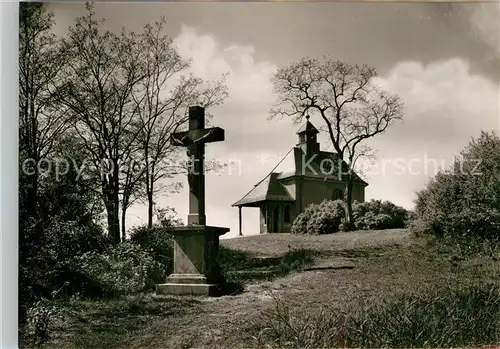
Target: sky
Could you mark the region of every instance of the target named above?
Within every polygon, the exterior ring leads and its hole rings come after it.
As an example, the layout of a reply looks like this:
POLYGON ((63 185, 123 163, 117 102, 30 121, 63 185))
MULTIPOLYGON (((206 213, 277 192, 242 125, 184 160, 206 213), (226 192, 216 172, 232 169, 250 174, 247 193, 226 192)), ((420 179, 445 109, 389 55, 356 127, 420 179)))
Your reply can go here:
MULTIPOLYGON (((230 96, 223 105, 208 110, 214 117, 212 124, 226 129, 225 142, 207 144, 206 156, 235 164, 220 173, 208 173, 206 180, 206 212, 208 225, 227 227, 231 229, 223 238, 238 236, 238 209, 231 206, 272 170, 283 156, 298 142, 296 132, 299 126, 286 119, 268 120, 269 110, 277 100, 270 78, 277 69, 303 57, 320 57, 326 54, 334 59, 375 67, 378 74, 374 82, 387 91, 399 94, 405 102, 404 120, 370 142, 370 146, 376 149, 376 163, 362 169, 369 185, 366 189, 366 199, 389 200, 408 209, 412 209, 416 191, 422 188, 441 166, 447 166, 472 137, 477 137, 481 130, 500 132, 500 41, 499 34, 500 8, 498 3, 354 3, 343 2, 201 3, 96 3, 95 10, 97 16, 106 18, 107 29, 140 31, 144 25, 165 16, 168 20, 166 30, 182 56, 192 59, 191 72, 204 79, 216 79, 229 71, 227 83, 230 96)), ((50 8, 55 14, 56 30, 64 31, 84 10, 84 3, 50 3, 50 8)), ((162 195, 157 200, 157 206, 173 206, 184 220, 188 212, 188 191, 184 189, 176 195, 162 195)), ((243 208, 243 235, 253 235, 259 233, 258 208, 243 208)), ((129 210, 128 227, 146 222, 146 206, 136 205, 129 210)), ((320 135, 321 150, 330 149, 327 137, 320 135)), ((311 116, 311 122, 318 127, 322 126, 321 120, 311 116)), ((188 179, 180 178, 186 186, 188 179)))

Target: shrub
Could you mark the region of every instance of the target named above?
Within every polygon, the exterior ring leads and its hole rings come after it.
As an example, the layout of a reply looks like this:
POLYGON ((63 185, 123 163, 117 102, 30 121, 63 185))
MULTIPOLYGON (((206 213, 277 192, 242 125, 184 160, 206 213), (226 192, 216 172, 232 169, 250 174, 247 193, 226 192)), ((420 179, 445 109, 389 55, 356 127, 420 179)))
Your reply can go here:
POLYGON ((292 233, 297 234, 306 234, 317 235, 334 233, 339 231, 339 226, 345 218, 345 210, 343 201, 339 200, 332 201, 330 200, 324 200, 321 204, 310 204, 302 213, 297 216, 292 225, 292 233))
POLYGON ((164 208, 159 208, 155 211, 159 222, 149 229, 147 226, 141 226, 132 228, 130 235, 130 241, 141 246, 144 250, 148 250, 155 261, 161 264, 163 268, 164 277, 170 274, 173 268, 173 239, 167 228, 171 227, 180 226, 183 224, 182 220, 178 217, 174 208, 168 207, 164 208))
POLYGON ((183 223, 181 218, 179 218, 175 209, 171 207, 167 207, 163 208, 158 208, 156 209, 156 213, 159 223, 160 226, 164 227, 168 227, 181 226, 183 223))
POLYGON ((173 265, 173 238, 164 227, 158 226, 154 226, 150 229, 145 226, 141 226, 139 227, 135 227, 131 230, 130 237, 131 242, 140 246, 143 250, 147 250, 155 261, 161 264, 166 277, 172 271, 173 265))
POLYGON ((307 234, 307 225, 309 220, 312 215, 312 211, 314 210, 316 205, 312 204, 314 205, 310 205, 301 213, 294 219, 291 230, 292 234, 307 234))
POLYGON ((58 290, 54 290, 51 294, 51 299, 41 298, 28 308, 26 315, 27 318, 26 325, 20 333, 21 337, 25 339, 35 346, 40 347, 50 339, 53 328, 54 318, 61 317, 61 313, 57 307, 53 303, 54 298, 69 284, 65 282, 58 290))
POLYGON ((92 251, 101 252, 105 251, 110 244, 110 240, 103 233, 98 225, 91 225, 83 226, 74 221, 65 221, 56 215, 42 224, 34 219, 26 219, 22 224, 20 243, 19 285, 20 295, 19 309, 20 313, 20 321, 24 323, 27 309, 41 297, 50 297, 52 290, 69 282, 68 286, 60 292, 67 295, 82 291, 88 287, 90 281, 78 271, 77 264, 74 259, 86 252, 92 251))
POLYGON ((110 248, 106 253, 88 252, 77 258, 78 265, 82 273, 95 283, 105 297, 111 297, 126 294, 133 294, 153 288, 157 282, 162 280, 158 277, 163 275, 161 266, 156 262, 146 250, 142 249, 139 245, 128 242, 124 242, 110 248))
POLYGON ((371 201, 362 203, 355 203, 353 206, 353 212, 355 227, 360 230, 371 229, 384 229, 401 228, 405 227, 408 215, 408 211, 402 207, 396 205, 388 201, 372 200, 371 201))
POLYGON ((45 299, 41 299, 27 310, 27 321, 24 336, 31 344, 37 347, 40 347, 50 339, 54 317, 59 315, 56 307, 51 304, 49 300, 45 299))
MULTIPOLYGON (((341 200, 334 201, 326 200, 319 204, 311 204, 300 214, 296 218, 292 226, 292 233, 297 234, 311 234, 316 235, 333 233, 342 230, 347 230, 345 226, 346 222, 345 203, 341 200)), ((373 200, 363 203, 353 202, 353 208, 354 224, 356 229, 364 230, 367 229, 383 229, 402 228, 407 225, 409 214, 407 210, 388 201, 373 200)))
POLYGON ((417 193, 417 198, 415 202, 415 210, 418 217, 418 225, 422 232, 442 237, 448 236, 476 240, 497 240, 500 236, 499 218, 500 214, 500 139, 496 134, 482 132, 479 138, 472 140, 455 160, 453 164, 449 169, 440 172, 429 182, 425 188, 417 193))
POLYGON ((467 237, 473 235, 475 239, 484 240, 496 240, 500 231, 500 211, 496 210, 486 210, 477 212, 474 209, 468 208, 461 212, 453 213, 448 216, 448 219, 441 222, 441 228, 449 234, 458 238, 463 237, 467 237))
MULTIPOLYGON (((81 147, 74 143, 71 138, 67 138, 55 140, 56 150, 45 159, 52 161, 59 159, 73 159, 66 173, 59 177, 40 173, 38 177, 29 176, 25 171, 19 171, 19 323, 26 321, 26 310, 42 297, 50 297, 51 291, 69 281, 70 285, 61 292, 68 294, 79 291, 87 281, 73 268, 74 257, 89 251, 97 251, 101 252, 107 248, 109 241, 99 223, 103 209, 103 204, 98 192, 99 184, 91 178, 79 175, 77 164, 85 162, 86 156, 81 147)), ((25 151, 20 149, 20 164, 29 157, 25 151)), ((26 145, 20 141, 21 148, 26 145)))

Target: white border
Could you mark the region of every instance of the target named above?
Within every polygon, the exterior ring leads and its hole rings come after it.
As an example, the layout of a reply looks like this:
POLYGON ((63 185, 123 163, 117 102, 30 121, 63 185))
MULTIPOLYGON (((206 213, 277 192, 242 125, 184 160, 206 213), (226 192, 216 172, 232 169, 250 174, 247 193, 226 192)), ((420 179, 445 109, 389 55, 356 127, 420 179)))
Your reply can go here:
POLYGON ((18 197, 18 46, 18 26, 19 4, 14 1, 6 2, 0 1, 0 152, 0 262, 0 348, 18 348, 18 197))

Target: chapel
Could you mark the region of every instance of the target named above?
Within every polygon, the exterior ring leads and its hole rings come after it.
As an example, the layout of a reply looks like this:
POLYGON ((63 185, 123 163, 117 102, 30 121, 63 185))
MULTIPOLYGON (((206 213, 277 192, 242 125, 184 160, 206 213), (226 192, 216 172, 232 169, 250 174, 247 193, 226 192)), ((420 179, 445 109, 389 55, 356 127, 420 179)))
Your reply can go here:
MULTIPOLYGON (((253 187, 249 192, 231 206, 239 208, 239 235, 242 235, 242 216, 241 211, 243 207, 250 207, 259 208, 260 214, 260 233, 285 233, 290 232, 293 221, 308 205, 321 203, 324 199, 335 200, 344 198, 347 186, 346 176, 348 165, 334 152, 321 151, 317 138, 319 132, 313 125, 306 115, 306 121, 297 132, 298 138, 298 144, 292 148, 270 173, 253 187), (289 166, 283 166, 279 167, 283 163, 289 166)), ((368 184, 354 173, 353 188, 353 201, 364 202, 365 194, 365 189, 368 184)))

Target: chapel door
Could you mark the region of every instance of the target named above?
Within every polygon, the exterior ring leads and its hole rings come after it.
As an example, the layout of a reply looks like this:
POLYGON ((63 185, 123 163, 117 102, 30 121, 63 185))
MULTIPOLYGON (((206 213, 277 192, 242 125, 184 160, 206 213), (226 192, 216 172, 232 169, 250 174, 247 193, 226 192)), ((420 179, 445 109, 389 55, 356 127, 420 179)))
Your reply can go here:
POLYGON ((279 232, 279 206, 278 206, 274 208, 273 215, 273 223, 272 232, 279 232))

